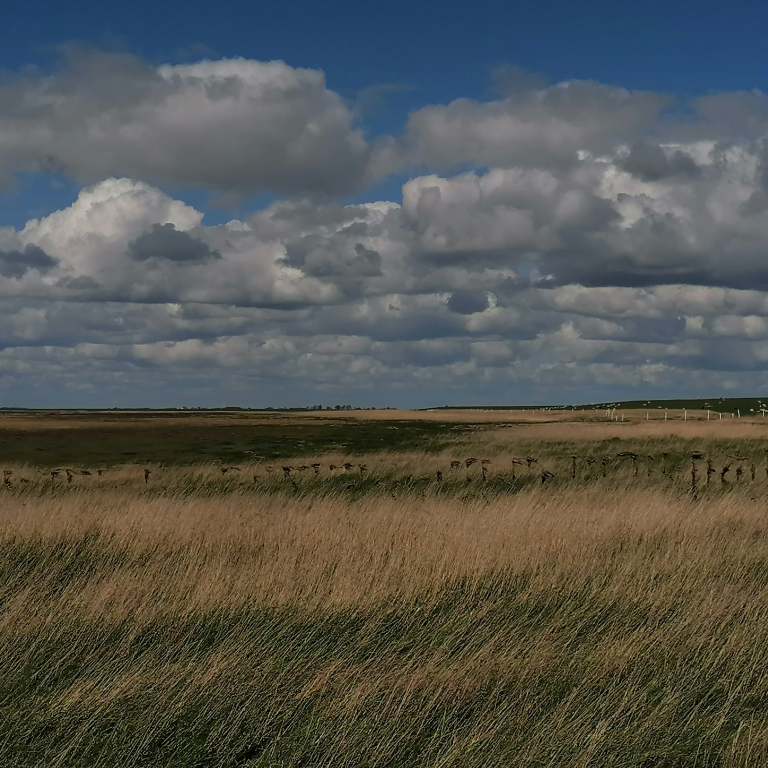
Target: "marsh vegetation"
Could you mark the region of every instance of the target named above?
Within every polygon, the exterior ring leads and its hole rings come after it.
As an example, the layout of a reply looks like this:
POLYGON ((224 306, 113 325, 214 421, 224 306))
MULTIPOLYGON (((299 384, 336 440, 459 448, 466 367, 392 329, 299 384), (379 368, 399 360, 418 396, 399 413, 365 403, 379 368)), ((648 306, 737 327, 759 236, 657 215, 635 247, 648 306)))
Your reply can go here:
MULTIPOLYGON (((375 421, 357 417, 351 429, 396 426, 406 434, 378 450, 301 451, 283 457, 231 462, 229 453, 189 462, 93 461, 99 450, 77 430, 99 427, 70 421, 71 463, 6 461, 0 508, 0 756, 3 766, 478 766, 753 766, 768 763, 768 429, 759 418, 734 423, 605 421, 594 415, 426 416, 414 425, 401 414, 375 421), (691 488, 691 467, 699 468, 696 489, 691 488)), ((26 427, 31 446, 45 427, 41 418, 26 427)))

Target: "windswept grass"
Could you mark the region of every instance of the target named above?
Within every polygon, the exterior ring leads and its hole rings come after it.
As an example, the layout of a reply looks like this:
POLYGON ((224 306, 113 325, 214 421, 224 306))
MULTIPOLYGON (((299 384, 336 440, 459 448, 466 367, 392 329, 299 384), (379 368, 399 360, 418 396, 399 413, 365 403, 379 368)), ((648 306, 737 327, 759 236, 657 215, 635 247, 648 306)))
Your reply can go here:
POLYGON ((209 495, 184 492, 183 470, 160 494, 131 476, 126 484, 61 485, 57 493, 17 487, 3 494, 0 511, 0 763, 4 766, 365 766, 756 766, 768 762, 768 533, 764 498, 748 483, 696 501, 683 491, 639 478, 621 493, 619 484, 528 485, 515 494, 466 500, 454 495, 304 495, 244 492, 236 487, 209 495))
POLYGON ((516 766, 760 766, 768 759, 768 420, 645 421, 636 414, 624 424, 593 414, 523 413, 405 415, 386 411, 367 421, 361 414, 190 416, 103 415, 9 416, 0 421, 0 460, 0 767, 299 767, 486 768, 516 766))

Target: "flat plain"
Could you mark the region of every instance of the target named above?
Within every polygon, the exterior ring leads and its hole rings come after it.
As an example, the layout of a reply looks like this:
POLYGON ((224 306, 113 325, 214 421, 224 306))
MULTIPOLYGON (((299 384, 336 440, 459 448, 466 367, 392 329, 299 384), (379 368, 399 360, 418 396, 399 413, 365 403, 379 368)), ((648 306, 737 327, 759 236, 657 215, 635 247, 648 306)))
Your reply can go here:
POLYGON ((752 766, 768 764, 768 425, 763 417, 707 419, 704 412, 647 412, 451 411, 426 412, 262 413, 16 413, 0 416, 0 643, 0 763, 4 766, 478 766, 752 766))

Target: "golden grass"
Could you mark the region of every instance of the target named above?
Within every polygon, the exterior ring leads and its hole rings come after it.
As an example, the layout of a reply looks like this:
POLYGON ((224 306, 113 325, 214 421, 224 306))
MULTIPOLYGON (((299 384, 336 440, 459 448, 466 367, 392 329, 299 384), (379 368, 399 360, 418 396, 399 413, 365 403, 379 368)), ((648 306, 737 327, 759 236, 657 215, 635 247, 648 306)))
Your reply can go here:
POLYGON ((741 440, 756 457, 762 456, 760 423, 712 424, 682 423, 544 423, 475 430, 442 454, 331 455, 252 463, 222 475, 220 466, 156 467, 145 485, 142 464, 112 468, 102 476, 51 477, 29 466, 10 466, 11 489, 0 489, 0 764, 12 766, 300 766, 398 766, 477 768, 512 766, 760 766, 768 763, 768 485, 762 463, 757 481, 718 483, 695 498, 688 490, 689 457, 678 483, 616 461, 604 480, 598 463, 571 481, 569 448, 601 456, 610 437, 633 430, 630 444, 670 446, 688 458, 693 440, 709 455, 722 456, 726 440, 741 440), (513 458, 529 448, 540 456, 540 465, 515 468, 536 481, 493 492, 496 475, 509 476, 513 458), (395 485, 408 475, 431 481, 399 492, 395 485), (487 483, 480 476, 485 449, 494 452, 487 483), (543 486, 537 474, 550 467, 557 477, 543 486), (296 468, 283 478, 282 465, 296 468))
MULTIPOLYGON (((403 502, 379 497, 352 504, 339 499, 140 497, 132 489, 76 491, 56 497, 7 496, 0 510, 0 547, 8 559, 20 546, 37 565, 4 586, 0 632, 7 656, 46 644, 67 628, 91 621, 91 635, 76 635, 50 662, 49 679, 65 676, 43 699, 40 722, 70 723, 51 765, 67 765, 103 739, 105 723, 130 715, 130 701, 144 701, 143 735, 133 733, 116 753, 103 745, 101 755, 121 756, 120 765, 141 765, 140 757, 190 731, 174 715, 205 702, 206 743, 231 745, 207 765, 233 765, 235 736, 253 720, 250 740, 271 720, 304 710, 309 720, 292 736, 322 745, 329 723, 345 738, 321 754, 365 755, 371 765, 390 754, 403 765, 541 765, 545 755, 558 754, 556 765, 646 765, 632 759, 638 743, 661 764, 652 739, 658 738, 693 764, 696 746, 681 738, 690 731, 721 765, 747 765, 768 755, 768 717, 742 708, 767 690, 768 536, 764 503, 738 491, 696 503, 688 497, 640 484, 617 497, 615 488, 545 489, 540 487, 485 503, 429 498, 403 502), (207 616, 242 612, 287 611, 310 624, 260 630, 232 629, 198 651, 207 616), (426 728, 432 734, 422 748, 434 757, 426 764, 408 756, 403 733, 426 728), (335 615, 362 624, 358 638, 322 641, 335 615), (387 640, 410 650, 359 654, 394 621, 387 640), (725 686, 713 705, 695 704, 701 674, 712 685, 725 686), (451 725, 445 733, 422 720, 435 707, 451 725), (123 625, 129 633, 105 655, 98 649, 123 625), (227 696, 240 702, 237 728, 226 705, 227 696), (469 723, 454 719, 468 705, 474 713, 469 723), (76 657, 81 670, 75 677, 64 673, 76 657), (444 607, 456 584, 462 597, 444 607), (138 642, 150 644, 138 657, 131 649, 138 642), (687 724, 699 717, 705 731, 687 724)), ((288 748, 282 764, 300 764, 307 745, 288 748)), ((88 764, 109 765, 93 754, 88 764)))
POLYGON ((612 421, 579 423, 562 420, 544 424, 522 424, 499 430, 490 431, 485 434, 506 442, 519 440, 536 441, 576 441, 591 442, 616 438, 631 440, 673 439, 711 441, 716 440, 768 440, 768 421, 761 419, 711 420, 691 420, 645 421, 636 417, 631 421, 620 422, 612 421))
POLYGON ((615 488, 560 489, 553 491, 537 487, 513 496, 485 501, 414 497, 407 502, 380 496, 353 504, 338 498, 249 497, 235 494, 212 499, 148 498, 107 490, 35 499, 22 496, 6 498, 0 510, 0 541, 78 541, 93 535, 106 547, 133 553, 125 568, 117 564, 108 577, 76 584, 66 595, 67 604, 99 613, 109 611, 138 616, 160 604, 181 611, 246 605, 316 607, 373 604, 389 598, 408 599, 427 593, 439 594, 447 583, 507 571, 536 573, 529 587, 544 594, 556 584, 591 578, 604 569, 606 553, 628 550, 606 588, 626 598, 661 600, 695 587, 695 581, 727 556, 733 566, 768 554, 768 548, 756 550, 753 537, 762 533, 765 522, 764 503, 739 491, 700 502, 641 484, 623 493, 618 504, 615 488), (669 578, 683 566, 695 580, 654 581, 664 572, 669 578), (664 543, 650 552, 638 544, 648 538, 664 543))
POLYGON ((352 418, 360 420, 427 421, 476 423, 519 422, 542 422, 604 417, 603 412, 585 411, 566 412, 540 409, 534 410, 502 409, 485 410, 477 409, 449 409, 451 410, 419 411, 396 410, 350 411, 310 411, 293 413, 292 418, 325 419, 352 418))
POLYGON ((415 411, 393 410, 353 411, 312 411, 291 413, 287 418, 304 419, 327 419, 350 418, 361 420, 411 420, 480 423, 508 422, 525 424, 554 423, 572 423, 581 424, 585 422, 616 423, 636 422, 662 422, 667 425, 671 422, 733 422, 737 424, 756 423, 768 424, 768 419, 759 414, 746 413, 737 418, 726 412, 720 418, 718 413, 713 411, 708 419, 706 410, 660 409, 615 409, 609 412, 604 409, 550 409, 546 408, 528 409, 458 409, 415 411))

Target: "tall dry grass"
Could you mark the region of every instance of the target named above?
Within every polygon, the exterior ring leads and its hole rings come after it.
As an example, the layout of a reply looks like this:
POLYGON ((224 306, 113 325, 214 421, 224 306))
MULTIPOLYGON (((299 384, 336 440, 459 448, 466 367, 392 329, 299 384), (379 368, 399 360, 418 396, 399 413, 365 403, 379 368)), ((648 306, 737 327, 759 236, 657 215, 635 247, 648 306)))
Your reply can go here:
MULTIPOLYGON (((350 504, 342 498, 249 497, 235 494, 214 498, 140 497, 108 490, 34 499, 27 496, 6 497, 0 511, 0 543, 6 547, 30 544, 43 548, 91 541, 102 551, 119 553, 104 571, 73 580, 61 594, 63 601, 97 614, 111 611, 136 617, 153 610, 153 601, 184 610, 251 606, 311 609, 371 605, 390 599, 405 601, 439 593, 449 584, 459 581, 479 582, 490 575, 526 573, 529 590, 545 596, 553 587, 591 582, 601 573, 601 587, 624 599, 665 601, 688 597, 709 578, 719 579, 726 571, 738 581, 768 554, 763 538, 766 522, 765 501, 737 491, 701 502, 640 483, 617 498, 615 489, 594 487, 578 490, 533 487, 516 495, 486 501, 412 497, 407 504, 384 496, 350 504)), ((43 558, 33 581, 45 589, 47 561, 43 558)))
POLYGON ((0 510, 0 757, 4 766, 186 766, 614 766, 761 765, 768 761, 768 538, 765 499, 746 484, 697 501, 683 493, 639 480, 633 485, 530 486, 513 495, 469 500, 435 496, 399 498, 222 493, 205 497, 185 493, 181 476, 173 489, 157 495, 141 484, 71 487, 57 494, 18 488, 3 495, 0 510))

